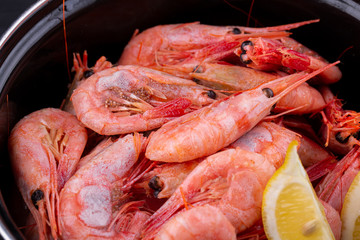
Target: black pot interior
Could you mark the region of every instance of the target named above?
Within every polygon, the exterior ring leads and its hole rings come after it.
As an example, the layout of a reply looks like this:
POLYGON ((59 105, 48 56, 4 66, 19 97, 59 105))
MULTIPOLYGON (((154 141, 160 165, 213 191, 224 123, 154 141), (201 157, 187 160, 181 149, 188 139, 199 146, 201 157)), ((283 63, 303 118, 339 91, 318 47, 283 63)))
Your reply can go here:
MULTIPOLYGON (((46 107, 59 107, 67 91, 67 86, 70 82, 67 69, 63 30, 62 29, 62 1, 50 1, 34 13, 11 37, 0 52, 0 82, 3 87, 0 98, 0 111, 1 157, 0 174, 1 193, 3 197, 2 210, 2 217, 7 219, 6 205, 11 217, 18 227, 25 226, 25 217, 28 213, 14 182, 7 153, 7 138, 12 127, 20 118, 33 111, 46 107)), ((176 23, 198 21, 205 24, 220 25, 247 25, 248 16, 244 12, 251 10, 252 0, 184 0, 178 1, 156 0, 139 0, 131 1, 109 0, 88 1, 70 0, 66 2, 66 28, 70 67, 72 66, 72 53, 88 50, 90 67, 102 54, 113 62, 117 61, 124 47, 131 37, 135 29, 142 30, 160 24, 176 23)), ((360 111, 356 85, 357 67, 360 66, 360 51, 359 47, 360 37, 360 5, 356 2, 300 0, 296 1, 280 0, 254 0, 249 26, 270 26, 320 18, 320 22, 292 30, 292 37, 309 47, 315 50, 331 62, 341 60, 340 67, 343 73, 343 79, 332 86, 333 90, 348 103, 344 107, 360 111)), ((20 238, 16 229, 11 226, 11 222, 9 218, 6 222, 16 238, 20 238)))

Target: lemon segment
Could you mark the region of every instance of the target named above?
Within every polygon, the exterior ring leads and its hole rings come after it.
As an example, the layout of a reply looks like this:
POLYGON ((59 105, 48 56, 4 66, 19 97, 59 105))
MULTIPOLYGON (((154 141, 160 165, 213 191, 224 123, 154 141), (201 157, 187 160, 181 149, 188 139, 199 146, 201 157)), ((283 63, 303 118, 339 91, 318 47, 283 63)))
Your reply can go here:
POLYGON ((360 183, 360 171, 354 179, 345 197, 341 213, 342 229, 341 240, 345 240, 349 239, 360 240, 360 183))
POLYGON ((300 239, 307 239, 311 240, 320 239, 335 239, 328 223, 322 206, 317 197, 305 170, 302 165, 297 152, 297 141, 293 141, 288 148, 284 163, 275 173, 268 182, 264 191, 262 207, 262 215, 265 233, 269 239, 275 239, 284 240, 289 239, 293 240, 300 239))

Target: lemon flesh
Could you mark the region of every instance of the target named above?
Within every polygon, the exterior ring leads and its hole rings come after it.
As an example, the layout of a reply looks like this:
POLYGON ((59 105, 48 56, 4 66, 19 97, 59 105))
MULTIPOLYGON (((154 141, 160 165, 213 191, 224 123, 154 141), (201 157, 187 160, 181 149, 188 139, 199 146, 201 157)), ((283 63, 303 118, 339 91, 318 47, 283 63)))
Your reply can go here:
POLYGON ((341 214, 342 225, 342 229, 341 240, 345 240, 349 239, 360 240, 360 171, 354 179, 345 197, 341 214))
POLYGON ((294 240, 299 239, 334 239, 331 229, 326 219, 322 205, 319 201, 304 168, 303 167, 297 153, 297 140, 289 145, 284 164, 276 171, 267 184, 263 195, 262 214, 264 229, 268 239, 279 239, 283 240, 288 239, 294 240))

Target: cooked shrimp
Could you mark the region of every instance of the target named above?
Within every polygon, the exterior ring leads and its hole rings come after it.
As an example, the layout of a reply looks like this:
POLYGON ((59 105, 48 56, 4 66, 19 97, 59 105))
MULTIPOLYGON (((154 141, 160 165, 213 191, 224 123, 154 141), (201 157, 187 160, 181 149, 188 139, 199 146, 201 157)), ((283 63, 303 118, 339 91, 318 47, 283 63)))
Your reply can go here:
MULTIPOLYGON (((328 62, 324 59, 316 55, 309 51, 304 51, 300 52, 295 50, 300 49, 299 44, 294 40, 289 41, 290 38, 270 39, 260 37, 258 38, 249 38, 249 40, 242 43, 241 47, 234 51, 239 56, 241 61, 249 67, 262 70, 276 70, 280 68, 288 68, 292 70, 302 71, 307 70, 316 70, 328 65, 328 62)), ((337 66, 334 66, 319 74, 319 81, 324 84, 330 84, 339 81, 343 75, 337 66)))
POLYGON ((81 123, 72 115, 59 109, 47 108, 32 113, 20 120, 13 129, 9 138, 9 150, 13 171, 20 191, 24 200, 35 220, 39 231, 39 239, 47 239, 48 235, 47 225, 49 225, 53 239, 57 239, 59 234, 57 220, 58 205, 59 203, 58 194, 60 190, 73 173, 81 156, 87 140, 87 134, 85 129, 81 123))
MULTIPOLYGON (((226 64, 204 63, 197 67, 194 73, 188 74, 193 77, 195 81, 202 85, 204 85, 215 89, 232 90, 230 91, 238 90, 245 91, 257 87, 262 84, 268 82, 287 74, 285 73, 270 73, 250 68, 239 66, 226 64)), ((305 114, 317 112, 325 107, 325 102, 320 92, 313 87, 306 83, 303 83, 281 99, 279 101, 276 105, 274 111, 279 112, 295 109, 297 109, 292 111, 292 114, 305 114)))
MULTIPOLYGON (((269 159, 276 159, 280 156, 273 156, 286 152, 286 146, 288 145, 285 139, 295 139, 297 134, 289 130, 274 123, 268 122, 261 122, 247 133, 231 144, 226 148, 233 148, 240 147, 246 150, 264 155, 269 159)), ((191 172, 204 158, 194 160, 180 163, 168 163, 160 164, 151 171, 144 175, 144 177, 137 186, 144 188, 149 192, 150 191, 149 187, 154 190, 154 196, 158 198, 169 198, 174 193, 177 188, 191 172)))
POLYGON ((202 206, 197 206, 185 211, 180 213, 169 220, 161 229, 155 238, 155 240, 169 240, 173 239, 190 240, 236 240, 235 228, 218 208, 208 205, 202 206))
POLYGON ((325 146, 326 146, 333 152, 337 154, 344 155, 348 153, 352 149, 354 145, 360 145, 359 139, 360 123, 360 113, 350 110, 344 110, 342 107, 342 103, 340 99, 336 98, 329 88, 324 85, 320 90, 323 95, 325 100, 327 104, 326 108, 321 112, 323 119, 323 124, 320 130, 320 136, 325 146))
POLYGON ((164 125, 158 130, 151 135, 146 151, 146 155, 149 159, 157 161, 176 162, 182 162, 210 155, 225 147, 243 135, 269 114, 273 106, 279 99, 298 86, 309 79, 317 75, 321 71, 315 71, 309 74, 303 72, 287 76, 264 84, 252 90, 247 91, 240 94, 235 94, 227 99, 218 101, 208 106, 178 118, 164 125), (277 93, 273 98, 274 92, 277 93))
POLYGON ((203 63, 194 69, 196 70, 189 74, 195 81, 202 85, 215 89, 235 91, 243 91, 251 89, 257 87, 262 84, 276 79, 280 77, 279 74, 273 73, 269 73, 241 66, 227 64, 213 63, 203 63))
POLYGON ((237 233, 243 231, 251 226, 261 218, 261 209, 262 193, 268 180, 276 170, 274 165, 280 165, 284 158, 268 160, 262 155, 244 150, 240 148, 228 149, 209 156, 194 169, 161 208, 154 213, 147 222, 143 235, 145 239, 152 239, 162 225, 168 220, 177 212, 189 206, 195 206, 209 204, 218 208, 228 219, 235 228, 237 233))
POLYGON ((235 48, 250 37, 284 37, 290 34, 285 31, 295 28, 318 21, 319 20, 311 20, 298 23, 272 27, 262 28, 253 28, 238 26, 213 26, 202 24, 198 22, 180 24, 160 25, 146 30, 132 38, 124 50, 118 63, 122 65, 131 64, 152 67, 178 76, 185 77, 193 71, 194 67, 202 63, 221 59, 229 55, 232 55, 235 48))
POLYGON ((320 199, 328 203, 336 210, 340 213, 343 203, 346 194, 353 180, 360 169, 360 151, 359 146, 355 146, 351 151, 338 162, 333 170, 327 174, 323 180, 317 185, 315 189, 317 194, 320 199))
POLYGON ((145 174, 134 187, 143 188, 148 192, 152 192, 155 198, 169 198, 173 193, 176 189, 183 181, 187 176, 203 159, 196 159, 196 160, 180 163, 169 163, 159 164, 152 170, 145 174))
POLYGON ((72 71, 75 71, 75 75, 69 87, 68 93, 66 97, 63 101, 60 108, 63 110, 68 112, 74 115, 76 114, 73 106, 70 100, 70 98, 74 90, 79 86, 80 82, 81 81, 87 78, 96 72, 112 67, 112 64, 103 56, 98 59, 93 67, 91 68, 88 67, 88 56, 87 51, 84 51, 82 60, 80 54, 74 54, 73 61, 73 67, 72 71))
POLYGON ((108 135, 122 134, 137 131, 145 131, 160 127, 161 125, 170 120, 185 113, 188 108, 197 108, 211 103, 217 98, 222 98, 212 90, 210 92, 192 81, 179 78, 154 70, 138 66, 118 66, 95 73, 87 79, 81 82, 80 86, 74 91, 71 97, 78 119, 91 129, 99 134, 108 135))
POLYGON ((149 215, 146 211, 139 210, 143 203, 141 201, 133 202, 129 201, 129 194, 126 190, 125 180, 131 170, 137 162, 140 154, 144 150, 145 138, 136 133, 134 135, 130 134, 116 140, 110 145, 104 148, 89 161, 82 166, 65 185, 60 194, 59 226, 61 231, 61 236, 65 239, 86 239, 90 238, 99 239, 138 239, 138 234, 149 215))

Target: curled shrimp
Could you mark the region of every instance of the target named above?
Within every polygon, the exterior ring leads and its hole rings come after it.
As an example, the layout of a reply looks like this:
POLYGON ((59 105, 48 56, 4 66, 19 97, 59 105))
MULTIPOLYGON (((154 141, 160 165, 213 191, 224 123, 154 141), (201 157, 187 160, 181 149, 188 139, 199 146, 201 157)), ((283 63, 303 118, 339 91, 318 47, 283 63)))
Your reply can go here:
MULTIPOLYGON (((247 41, 242 43, 241 47, 236 49, 235 53, 239 56, 241 61, 249 67, 262 70, 274 70, 282 68, 286 68, 298 71, 310 70, 311 71, 316 70, 328 65, 328 62, 317 54, 303 46, 301 44, 290 38, 271 39, 259 37, 260 38, 251 38, 247 41)), ((324 84, 330 84, 338 81, 342 78, 342 73, 336 65, 319 74, 318 81, 324 84)))
POLYGON ((221 98, 221 95, 203 88, 192 81, 187 80, 176 77, 154 70, 138 66, 118 66, 95 73, 83 82, 76 88, 71 97, 78 119, 88 127, 99 134, 108 135, 122 134, 137 131, 145 131, 160 127, 161 125, 170 120, 185 113, 189 107, 196 108, 212 103, 217 98, 221 98))
POLYGON ((225 147, 237 139, 248 131, 269 114, 274 104, 286 94, 307 80, 317 75, 321 71, 326 68, 308 74, 303 72, 291 75, 263 84, 256 88, 239 94, 235 94, 228 98, 223 100, 219 100, 212 104, 203 108, 183 116, 164 125, 158 130, 151 135, 146 151, 146 155, 149 159, 157 161, 176 162, 182 162, 210 155, 225 147))
POLYGON ((25 202, 34 218, 38 228, 38 234, 40 239, 47 239, 48 235, 47 225, 49 225, 52 237, 57 240, 59 234, 58 229, 57 218, 59 199, 58 194, 60 190, 73 173, 84 149, 87 139, 87 132, 81 123, 72 115, 59 109, 47 108, 32 113, 20 120, 13 129, 9 138, 9 150, 14 174, 16 178, 19 189, 25 202))
POLYGON ((342 101, 334 96, 329 87, 323 86, 320 90, 321 94, 322 93, 327 104, 325 108, 320 112, 324 121, 320 130, 320 136, 325 146, 329 148, 333 152, 337 154, 344 155, 348 153, 352 149, 354 145, 360 145, 359 139, 360 123, 360 113, 350 110, 344 110, 342 106, 342 101))
POLYGON ((250 37, 283 37, 290 34, 285 31, 295 28, 318 21, 319 20, 311 20, 292 24, 262 28, 253 28, 238 26, 214 26, 202 24, 198 22, 178 24, 160 25, 146 30, 132 38, 124 49, 118 63, 122 65, 131 64, 157 68, 163 71, 171 73, 182 77, 186 77, 188 73, 192 72, 194 67, 202 63, 221 59, 229 55, 232 55, 235 48, 250 37))
POLYGON ((129 201, 130 194, 127 190, 128 187, 125 180, 138 161, 139 155, 144 150, 145 138, 136 132, 117 139, 99 150, 97 154, 92 154, 92 158, 84 163, 66 184, 60 194, 59 226, 61 231, 61 236, 65 239, 86 239, 91 238, 114 239, 137 239, 138 233, 142 228, 143 224, 150 214, 139 209, 143 206, 143 201, 129 201))
POLYGON ((225 240, 236 240, 236 235, 234 227, 225 216, 219 209, 210 205, 206 205, 202 206, 197 206, 185 211, 180 213, 169 220, 161 229, 155 238, 155 240, 160 240, 164 239, 169 240, 173 239, 192 240, 216 240, 220 239, 225 240))
MULTIPOLYGON (((250 227, 261 218, 261 209, 262 193, 268 180, 276 170, 276 166, 280 165, 284 158, 282 157, 268 161, 268 158, 260 154, 247 151, 238 147, 234 149, 227 149, 212 155, 203 160, 188 176, 161 208, 154 213, 147 222, 143 234, 145 239, 152 239, 162 225, 172 217, 177 212, 192 206, 208 204, 219 208, 232 224, 238 233, 250 227)), ((286 152, 276 155, 281 157, 286 152)), ((283 138, 281 141, 290 140, 283 138)))
MULTIPOLYGON (((275 159, 279 158, 278 154, 281 154, 286 151, 287 144, 281 141, 284 139, 292 139, 296 138, 296 133, 286 129, 272 122, 261 122, 248 132, 226 148, 233 148, 240 147, 246 150, 264 155, 269 159, 275 159)), ((153 191, 154 196, 158 198, 168 198, 175 192, 178 187, 191 172, 204 158, 194 160, 180 163, 168 163, 160 164, 151 171, 144 175, 144 179, 137 185, 144 188, 149 192, 150 191, 149 186, 153 191)))

